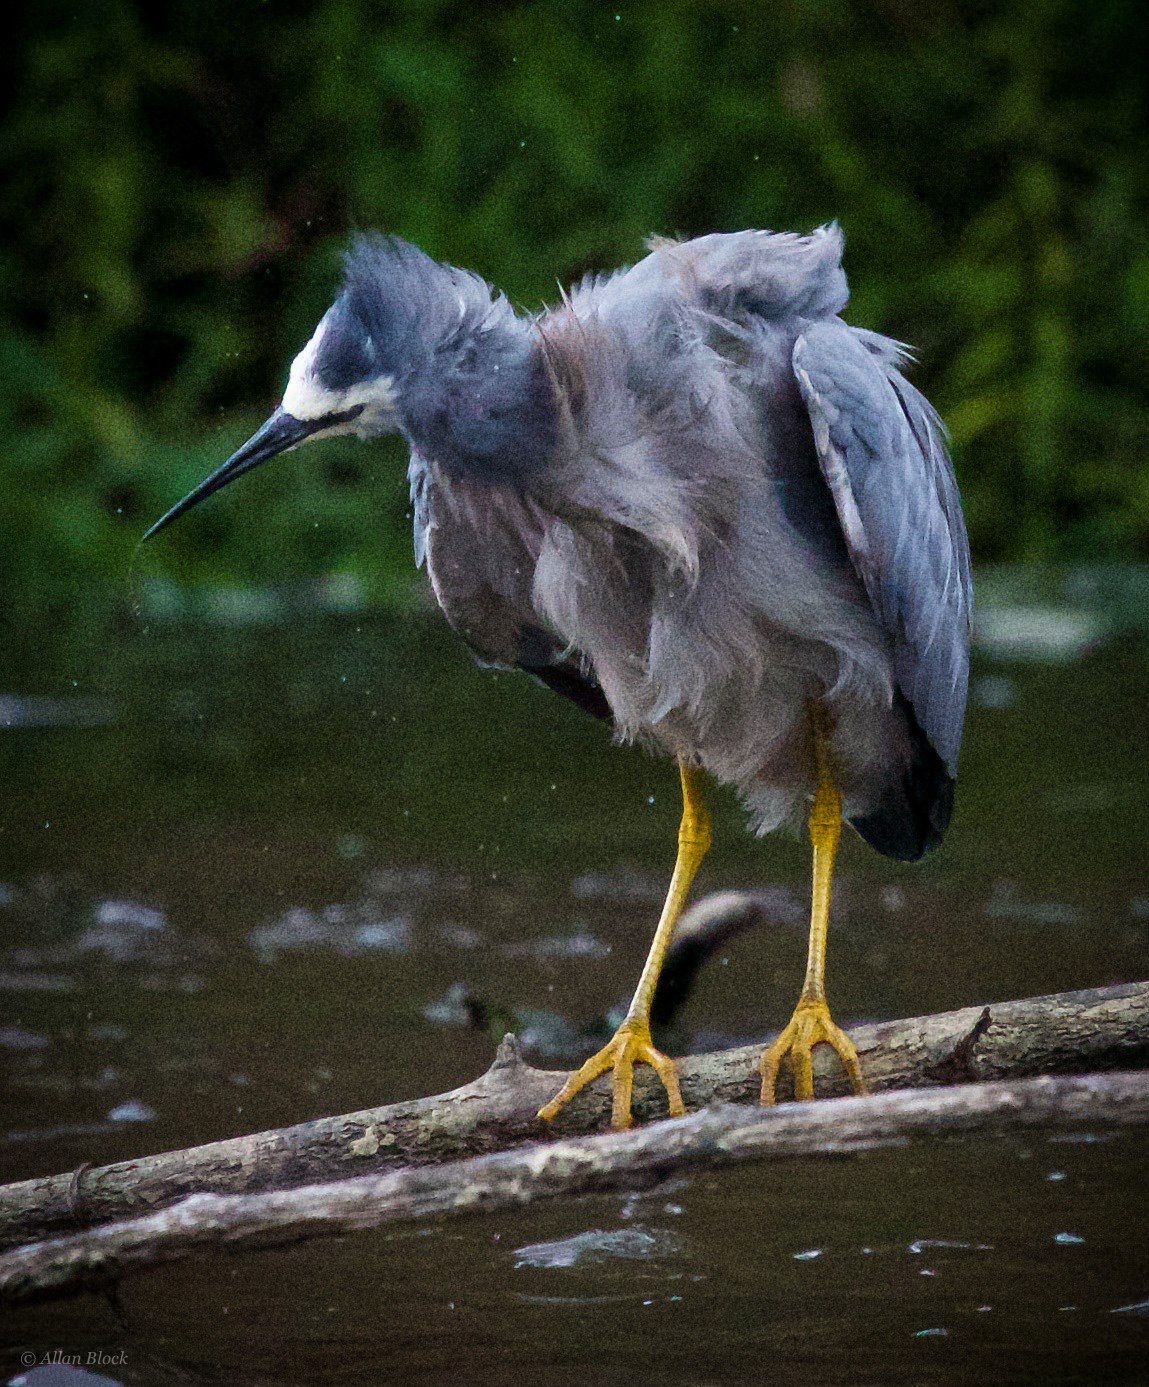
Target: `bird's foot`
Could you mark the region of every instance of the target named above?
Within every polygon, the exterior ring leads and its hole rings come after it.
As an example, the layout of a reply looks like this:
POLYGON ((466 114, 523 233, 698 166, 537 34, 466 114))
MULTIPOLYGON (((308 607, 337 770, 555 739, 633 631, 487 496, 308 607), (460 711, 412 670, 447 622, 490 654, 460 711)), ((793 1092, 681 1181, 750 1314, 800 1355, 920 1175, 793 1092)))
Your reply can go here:
POLYGON ((775 1101, 775 1090, 780 1064, 786 1057, 793 1073, 794 1098, 800 1102, 814 1099, 812 1063, 812 1049, 821 1042, 829 1045, 840 1059, 856 1093, 866 1093, 868 1088, 862 1074, 855 1047, 847 1035, 832 1020, 827 1002, 822 998, 803 998, 799 1000, 790 1022, 772 1044, 764 1050, 759 1065, 761 1076, 761 1104, 772 1105, 775 1101))
POLYGON ((579 1091, 608 1069, 612 1069, 612 1127, 620 1130, 632 1126, 631 1102, 634 1064, 638 1062, 646 1063, 655 1070, 666 1089, 670 1116, 681 1116, 685 1113, 675 1063, 653 1046, 649 1027, 645 1022, 624 1021, 610 1041, 570 1076, 559 1093, 537 1113, 540 1118, 550 1122, 579 1091))

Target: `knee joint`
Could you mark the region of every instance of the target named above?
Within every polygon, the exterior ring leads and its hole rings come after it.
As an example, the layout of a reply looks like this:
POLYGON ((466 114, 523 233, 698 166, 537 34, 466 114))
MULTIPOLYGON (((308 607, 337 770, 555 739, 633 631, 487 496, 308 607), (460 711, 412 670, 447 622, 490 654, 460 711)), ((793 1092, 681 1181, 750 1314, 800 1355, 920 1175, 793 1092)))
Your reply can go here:
POLYGON ((684 815, 680 825, 678 839, 680 846, 694 848, 701 856, 709 850, 712 840, 711 820, 709 814, 703 811, 699 813, 684 815))

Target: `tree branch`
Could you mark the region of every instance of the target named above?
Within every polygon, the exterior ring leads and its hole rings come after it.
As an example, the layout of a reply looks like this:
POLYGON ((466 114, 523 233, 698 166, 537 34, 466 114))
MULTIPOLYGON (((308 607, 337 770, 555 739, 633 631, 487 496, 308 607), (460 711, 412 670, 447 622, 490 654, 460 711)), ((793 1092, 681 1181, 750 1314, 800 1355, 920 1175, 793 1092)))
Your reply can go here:
MULTIPOLYGON (((361 1175, 400 1171, 503 1150, 548 1135, 534 1115, 565 1076, 531 1068, 508 1039, 487 1074, 453 1092, 177 1151, 0 1187, 0 1249, 117 1220, 150 1214, 192 1194, 251 1194, 361 1175)), ((853 1028, 852 1033, 874 1093, 971 1081, 1149 1066, 1149 982, 1009 1002, 980 1008, 853 1028)), ((758 1045, 681 1059, 681 1086, 688 1110, 719 1102, 756 1102, 758 1045)), ((579 1097, 553 1126, 560 1137, 602 1130, 610 1114, 605 1078, 579 1097)), ((642 1120, 666 1115, 663 1089, 643 1067, 636 1073, 634 1113, 642 1120)), ((844 1093, 847 1083, 834 1057, 819 1050, 814 1067, 819 1095, 844 1093)))
POLYGON ((0 1302, 19 1302, 108 1287, 128 1272, 214 1251, 276 1246, 398 1222, 519 1206, 539 1199, 651 1187, 673 1172, 719 1167, 744 1161, 843 1154, 892 1145, 940 1132, 962 1134, 1046 1127, 1115 1126, 1149 1121, 1149 1073, 1135 1073, 1000 1081, 771 1108, 726 1104, 626 1132, 560 1140, 439 1165, 357 1177, 271 1193, 223 1196, 199 1193, 157 1213, 12 1251, 0 1256, 0 1302))

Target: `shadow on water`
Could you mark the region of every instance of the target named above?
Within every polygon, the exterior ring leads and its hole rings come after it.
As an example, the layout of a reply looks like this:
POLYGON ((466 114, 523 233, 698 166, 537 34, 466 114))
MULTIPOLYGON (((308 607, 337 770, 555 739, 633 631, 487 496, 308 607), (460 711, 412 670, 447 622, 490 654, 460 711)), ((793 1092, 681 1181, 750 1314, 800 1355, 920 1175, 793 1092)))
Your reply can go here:
MULTIPOLYGON (((461 999, 514 1018, 538 1057, 569 1064, 586 1027, 625 998, 642 962, 673 851, 678 805, 673 767, 611 744, 601 728, 525 680, 477 671, 442 624, 425 616, 300 612, 247 595, 180 622, 153 615, 145 632, 96 612, 56 631, 12 631, 0 668, 0 1085, 0 1177, 14 1180, 454 1087, 488 1065, 493 1043, 461 999)), ((1139 1381, 1149 1352, 1149 1267, 1143 1250, 1145 1137, 1087 1142, 955 1143, 843 1162, 737 1171, 630 1200, 600 1200, 156 1272, 124 1286, 124 1327, 97 1298, 26 1312, 2 1336, 18 1349, 127 1351, 111 1375, 120 1382, 574 1381, 715 1382, 794 1381, 813 1370, 824 1382, 1139 1381)), ((835 900, 829 980, 839 1020, 880 1018, 1145 976, 1149 969, 1146 710, 1145 574, 987 575, 957 818, 943 851, 918 868, 899 867, 848 841, 835 900)), ((807 859, 800 842, 750 840, 732 798, 716 795, 717 842, 699 887, 771 890, 777 924, 732 942, 699 981, 680 1020, 683 1046, 698 1049, 761 1037, 787 1017, 802 972, 807 859)))

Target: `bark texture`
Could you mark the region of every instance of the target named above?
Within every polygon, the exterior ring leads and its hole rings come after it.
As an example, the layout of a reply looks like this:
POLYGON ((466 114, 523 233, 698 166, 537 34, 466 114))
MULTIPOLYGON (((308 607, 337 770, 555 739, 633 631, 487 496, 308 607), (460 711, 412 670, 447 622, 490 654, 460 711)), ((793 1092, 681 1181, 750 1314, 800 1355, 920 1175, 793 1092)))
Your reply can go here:
MULTIPOLYGON (((153 1213, 193 1194, 250 1194, 457 1161, 547 1139, 551 1132, 534 1116, 566 1076, 525 1065, 509 1037, 488 1072, 454 1092, 214 1143, 0 1187, 0 1249, 153 1213)), ((997 1079, 1149 1067, 1149 982, 1054 995, 854 1028, 851 1032, 874 1093, 997 1079)), ((681 1089, 689 1111, 717 1103, 757 1103, 759 1045, 683 1058, 680 1062, 681 1089)), ((554 1124, 554 1135, 562 1137, 601 1131, 610 1117, 608 1083, 605 1077, 579 1096, 554 1124)), ((665 1094, 648 1069, 636 1070, 634 1111, 640 1121, 665 1116, 665 1094)), ((830 1052, 815 1051, 815 1081, 820 1097, 846 1093, 846 1078, 830 1052)), ((789 1078, 784 1071, 779 1087, 781 1097, 789 1078)))
POLYGON ((1044 1127, 1115 1127, 1149 1120, 1149 1072, 995 1081, 770 1108, 725 1103, 686 1116, 619 1133, 561 1139, 435 1166, 416 1167, 261 1194, 231 1195, 197 1194, 159 1212, 0 1254, 0 1302, 13 1303, 111 1287, 129 1272, 215 1251, 276 1246, 403 1221, 509 1208, 540 1199, 653 1186, 668 1175, 752 1160, 840 1155, 944 1133, 963 1134, 1044 1127))

